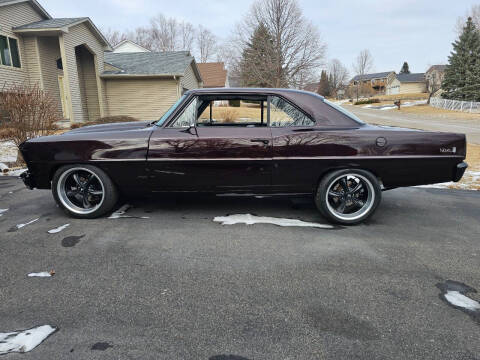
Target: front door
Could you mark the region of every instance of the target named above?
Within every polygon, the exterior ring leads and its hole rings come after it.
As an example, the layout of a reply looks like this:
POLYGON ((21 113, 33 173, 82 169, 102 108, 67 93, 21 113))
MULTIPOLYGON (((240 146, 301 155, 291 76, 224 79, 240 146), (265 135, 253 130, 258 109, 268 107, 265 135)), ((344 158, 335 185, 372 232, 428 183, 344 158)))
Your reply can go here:
POLYGON ((59 74, 58 79, 59 89, 61 102, 63 117, 65 119, 69 119, 69 113, 68 108, 69 110, 68 103, 68 99, 65 91, 64 80, 64 76, 59 74))
POLYGON ((242 98, 227 99, 209 96, 208 98, 198 97, 192 98, 185 110, 166 126, 153 132, 150 141, 148 163, 153 188, 157 191, 209 191, 229 193, 261 193, 269 190, 271 185, 272 148, 271 133, 267 123, 267 117, 263 100, 242 98))

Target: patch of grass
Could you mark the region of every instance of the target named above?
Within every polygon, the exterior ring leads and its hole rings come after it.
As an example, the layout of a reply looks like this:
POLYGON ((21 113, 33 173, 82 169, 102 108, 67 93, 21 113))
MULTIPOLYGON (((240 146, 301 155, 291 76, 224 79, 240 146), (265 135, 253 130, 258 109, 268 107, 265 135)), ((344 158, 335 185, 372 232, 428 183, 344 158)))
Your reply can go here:
POLYGON ((381 101, 385 101, 392 100, 392 101, 399 100, 421 100, 428 99, 428 94, 426 93, 404 93, 406 94, 385 95, 381 95, 376 97, 381 101))
POLYGON ((377 98, 370 98, 372 99, 360 100, 354 103, 354 105, 362 105, 369 104, 380 103, 380 100, 377 98))
POLYGON ((458 111, 448 110, 436 108, 426 104, 416 105, 418 106, 405 107, 401 107, 401 112, 422 115, 439 115, 443 118, 447 118, 458 119, 458 118, 465 119, 480 120, 480 114, 462 112, 458 111))

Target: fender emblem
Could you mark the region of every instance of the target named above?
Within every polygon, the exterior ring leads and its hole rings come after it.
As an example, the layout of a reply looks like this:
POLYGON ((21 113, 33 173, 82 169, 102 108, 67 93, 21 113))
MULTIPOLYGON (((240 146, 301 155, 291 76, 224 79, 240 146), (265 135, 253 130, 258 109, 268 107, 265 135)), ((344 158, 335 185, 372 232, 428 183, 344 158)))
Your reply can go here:
POLYGON ((440 148, 440 152, 443 153, 456 153, 456 147, 451 147, 453 148, 440 148))

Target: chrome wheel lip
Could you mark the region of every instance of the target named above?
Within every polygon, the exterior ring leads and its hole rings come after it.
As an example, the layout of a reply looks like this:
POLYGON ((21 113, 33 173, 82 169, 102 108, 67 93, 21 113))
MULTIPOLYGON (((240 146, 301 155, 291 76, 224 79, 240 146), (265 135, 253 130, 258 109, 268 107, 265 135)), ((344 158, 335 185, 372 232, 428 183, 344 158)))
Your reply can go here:
POLYGON ((105 189, 103 183, 99 177, 91 170, 83 167, 75 167, 67 170, 61 174, 57 184, 57 194, 59 199, 63 206, 73 213, 81 215, 87 215, 93 213, 101 207, 105 200, 105 189), (86 172, 92 174, 98 181, 102 189, 102 199, 98 204, 91 208, 87 209, 79 207, 71 202, 66 193, 66 189, 65 188, 68 177, 78 171, 86 172))
POLYGON ((331 214, 340 220, 349 221, 353 221, 357 220, 367 214, 372 208, 375 202, 375 197, 376 197, 373 185, 366 177, 357 173, 352 172, 340 175, 333 180, 327 188, 325 196, 325 200, 327 207, 331 214), (357 211, 353 213, 349 214, 344 214, 337 211, 333 208, 329 201, 329 194, 332 188, 338 181, 345 177, 354 177, 360 179, 367 187, 368 192, 368 196, 366 201, 364 205, 357 211))

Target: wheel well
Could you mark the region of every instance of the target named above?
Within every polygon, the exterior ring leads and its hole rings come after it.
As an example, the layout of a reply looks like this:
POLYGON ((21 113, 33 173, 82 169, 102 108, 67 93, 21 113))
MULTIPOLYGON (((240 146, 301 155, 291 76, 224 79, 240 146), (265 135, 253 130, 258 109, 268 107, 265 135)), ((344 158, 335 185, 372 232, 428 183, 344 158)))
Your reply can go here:
POLYGON ((337 166, 339 167, 334 167, 326 169, 321 174, 317 180, 314 192, 315 195, 317 191, 321 181, 326 175, 334 171, 350 169, 368 171, 378 179, 379 182, 383 187, 383 183, 381 178, 377 172, 369 168, 365 168, 360 166, 337 166))

